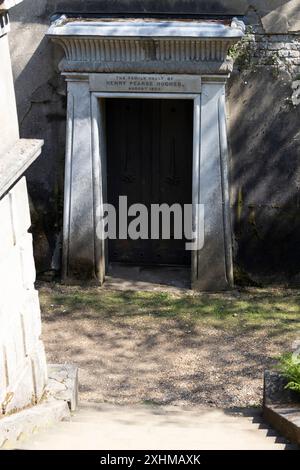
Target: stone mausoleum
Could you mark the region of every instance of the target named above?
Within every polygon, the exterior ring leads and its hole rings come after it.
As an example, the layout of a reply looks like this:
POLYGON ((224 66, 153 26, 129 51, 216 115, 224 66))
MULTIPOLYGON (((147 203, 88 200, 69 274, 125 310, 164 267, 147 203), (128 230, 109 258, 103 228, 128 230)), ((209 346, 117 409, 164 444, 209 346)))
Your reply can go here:
MULTIPOLYGON (((25 173, 28 168, 40 155, 43 141, 38 139, 20 139, 12 72, 8 42, 9 24, 8 10, 22 0, 5 1, 0 1, 0 57, 1 61, 0 76, 0 213, 1 222, 0 241, 0 422, 4 422, 1 418, 14 412, 38 403, 44 395, 48 379, 45 353, 41 335, 41 319, 38 293, 34 286, 36 275, 33 253, 32 234, 28 233, 31 226, 31 220, 25 173)), ((5 444, 9 436, 0 424, 0 447, 5 444)))
POLYGON ((39 275, 49 278, 61 273, 65 280, 96 279, 103 283, 113 264, 126 265, 183 268, 188 274, 191 286, 199 290, 216 290, 230 288, 235 281, 244 283, 273 282, 298 283, 300 270, 299 233, 299 184, 300 22, 300 2, 296 0, 232 0, 227 1, 185 0, 108 0, 81 1, 29 0, 14 9, 11 18, 13 34, 10 39, 21 135, 27 138, 36 136, 44 139, 43 157, 32 166, 27 175, 32 208, 34 246, 39 275), (134 240, 120 239, 104 242, 99 226, 105 202, 116 205, 119 195, 126 195, 130 204, 191 204, 193 208, 192 228, 200 242, 204 225, 204 244, 197 251, 187 252, 183 247, 184 240, 134 240), (199 204, 204 207, 204 214, 197 211, 199 204))

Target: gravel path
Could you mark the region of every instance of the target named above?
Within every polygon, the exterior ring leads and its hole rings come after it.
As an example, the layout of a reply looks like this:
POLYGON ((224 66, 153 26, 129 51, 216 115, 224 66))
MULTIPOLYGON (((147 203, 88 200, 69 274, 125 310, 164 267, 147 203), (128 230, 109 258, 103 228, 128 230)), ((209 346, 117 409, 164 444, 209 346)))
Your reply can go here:
MULTIPOLYGON (((241 407, 261 404, 263 381, 262 383, 263 370, 274 363, 274 356, 289 348, 293 339, 297 336, 295 332, 276 334, 268 327, 242 328, 240 322, 236 327, 222 328, 222 323, 214 324, 199 321, 192 323, 180 318, 157 317, 154 315, 100 315, 98 310, 87 306, 83 311, 79 308, 73 310, 63 305, 51 304, 55 290, 42 286, 41 291, 43 318, 43 336, 49 362, 56 363, 68 362, 77 364, 80 369, 80 398, 85 401, 106 402, 116 404, 155 403, 173 405, 195 405, 221 407, 241 407)), ((68 294, 64 287, 64 296, 68 295, 72 296, 72 291, 68 294)))

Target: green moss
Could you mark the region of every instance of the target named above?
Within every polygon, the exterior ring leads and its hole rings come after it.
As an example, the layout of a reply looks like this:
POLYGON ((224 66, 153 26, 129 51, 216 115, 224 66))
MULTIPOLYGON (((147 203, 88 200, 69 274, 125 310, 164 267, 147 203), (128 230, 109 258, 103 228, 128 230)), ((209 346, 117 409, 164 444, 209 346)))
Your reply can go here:
POLYGON ((245 290, 233 293, 226 293, 204 294, 189 292, 179 293, 139 291, 115 291, 98 288, 81 288, 67 287, 57 284, 51 289, 41 289, 40 294, 42 309, 45 321, 59 320, 59 317, 68 317, 71 325, 72 320, 79 318, 100 318, 105 322, 116 324, 140 324, 146 329, 152 321, 161 322, 172 320, 186 330, 192 329, 195 324, 209 325, 219 329, 239 329, 244 331, 269 327, 271 334, 278 335, 288 332, 298 332, 300 325, 300 294, 297 290, 292 291, 269 289, 259 289, 245 290))
POLYGON ((245 70, 250 68, 252 59, 252 47, 251 43, 247 40, 244 40, 239 42, 230 48, 229 52, 229 56, 233 59, 234 62, 236 67, 241 71, 245 70))
POLYGON ((252 28, 248 27, 247 31, 243 39, 234 45, 229 49, 229 55, 233 60, 237 68, 241 71, 246 69, 250 69, 252 61, 253 53, 253 49, 255 45, 253 33, 252 28))

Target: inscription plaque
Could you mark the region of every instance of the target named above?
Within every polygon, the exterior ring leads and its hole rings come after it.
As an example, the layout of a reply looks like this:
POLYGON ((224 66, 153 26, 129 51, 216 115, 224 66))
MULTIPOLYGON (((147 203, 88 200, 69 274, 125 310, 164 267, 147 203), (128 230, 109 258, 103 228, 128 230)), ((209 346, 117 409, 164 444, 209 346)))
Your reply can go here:
POLYGON ((90 90, 96 92, 112 92, 153 93, 200 93, 201 89, 201 80, 200 76, 186 75, 146 74, 105 74, 90 74, 90 90))

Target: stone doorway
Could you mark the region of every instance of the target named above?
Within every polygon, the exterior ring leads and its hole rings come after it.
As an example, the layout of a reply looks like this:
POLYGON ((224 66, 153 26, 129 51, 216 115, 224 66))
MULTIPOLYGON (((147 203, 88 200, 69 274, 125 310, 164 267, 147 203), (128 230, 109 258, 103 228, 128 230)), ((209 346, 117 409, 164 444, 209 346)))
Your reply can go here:
POLYGON ((65 54, 60 67, 68 82, 68 105, 65 186, 63 246, 63 276, 65 280, 77 278, 97 278, 103 284, 107 270, 106 244, 102 234, 97 229, 103 216, 103 207, 107 193, 106 158, 105 101, 109 98, 118 98, 189 100, 193 103, 193 138, 189 140, 193 148, 192 191, 192 226, 197 248, 192 254, 191 271, 193 288, 199 290, 223 290, 231 287, 233 282, 232 263, 232 249, 227 161, 228 156, 225 99, 225 84, 232 67, 232 61, 228 55, 228 49, 244 35, 244 23, 237 19, 216 21, 210 20, 181 21, 167 19, 159 20, 106 19, 96 18, 92 21, 67 17, 63 15, 54 22, 48 32, 48 36, 61 45, 65 54), (200 216, 199 205, 203 208, 203 221, 200 216))
MULTIPOLYGON (((183 224, 184 205, 192 203, 193 130, 193 104, 190 100, 142 99, 106 99, 107 174, 108 202, 118 209, 119 196, 127 196, 128 206, 135 204, 143 204, 148 210, 148 227, 151 228, 151 204, 167 204, 170 208, 173 204, 177 204, 181 207, 183 224)), ((191 266, 191 252, 185 249, 186 238, 176 239, 174 227, 174 214, 172 214, 170 239, 164 239, 161 224, 159 232, 159 239, 117 239, 108 241, 108 255, 109 263, 115 262, 141 266, 191 266)), ((117 222, 120 217, 117 213, 117 222)))

